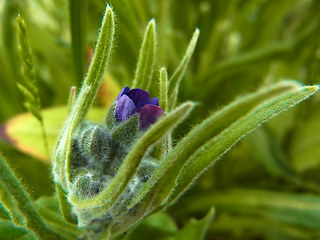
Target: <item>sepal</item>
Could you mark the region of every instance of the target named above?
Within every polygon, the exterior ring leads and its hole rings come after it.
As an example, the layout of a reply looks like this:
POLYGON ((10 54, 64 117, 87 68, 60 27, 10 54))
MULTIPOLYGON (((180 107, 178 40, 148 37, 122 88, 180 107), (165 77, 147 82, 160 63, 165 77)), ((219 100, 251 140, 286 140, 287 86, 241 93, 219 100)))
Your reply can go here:
POLYGON ((115 101, 110 107, 107 113, 105 121, 106 127, 110 130, 114 129, 118 124, 115 117, 116 111, 116 107, 117 103, 115 101))
POLYGON ((117 126, 112 133, 112 139, 126 145, 131 145, 134 141, 137 136, 139 132, 139 118, 138 114, 135 114, 126 121, 117 126))

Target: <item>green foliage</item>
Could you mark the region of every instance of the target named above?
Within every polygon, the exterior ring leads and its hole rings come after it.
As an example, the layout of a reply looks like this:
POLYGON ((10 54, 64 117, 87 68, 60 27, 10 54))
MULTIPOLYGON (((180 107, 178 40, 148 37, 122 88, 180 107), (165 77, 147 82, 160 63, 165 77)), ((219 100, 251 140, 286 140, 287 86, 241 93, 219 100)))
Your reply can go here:
MULTIPOLYGON (((14 207, 12 206, 13 202, 18 213, 19 212, 18 216, 11 216, 15 219, 18 219, 19 225, 23 223, 26 229, 31 231, 38 239, 62 239, 58 234, 50 229, 43 221, 34 207, 31 201, 10 169, 5 161, 1 155, 0 158, 0 170, 1 174, 0 175, 1 185, 4 185, 7 190, 9 195, 7 196, 10 200, 12 205, 10 207, 14 207), (24 220, 21 222, 20 221, 23 215, 24 220)), ((16 212, 11 211, 11 214, 14 214, 16 212)))
POLYGON ((143 42, 141 48, 137 67, 134 80, 133 83, 133 87, 136 88, 140 88, 144 89, 149 90, 151 78, 152 76, 154 63, 155 61, 156 43, 157 39, 156 38, 155 25, 155 21, 151 20, 148 25, 146 31, 143 42))
POLYGON ((73 55, 73 59, 75 71, 75 76, 78 88, 81 86, 84 76, 85 69, 87 65, 86 62, 86 21, 88 2, 87 0, 82 0, 79 4, 79 1, 73 0, 69 0, 69 12, 71 28, 72 47, 73 55))
MULTIPOLYGON (((13 144, 16 148, 40 159, 45 160, 47 159, 45 146, 41 140, 42 138, 42 129, 39 129, 39 125, 36 119, 32 115, 28 113, 24 113, 10 120, 5 124, 0 127, 4 130, 1 131, 0 138, 13 144)), ((54 107, 56 108, 47 109, 42 112, 43 120, 47 134, 48 145, 51 152, 55 146, 57 137, 58 137, 68 112, 67 107, 54 107)), ((102 119, 105 114, 105 109, 98 107, 96 107, 91 109, 87 115, 87 119, 98 122, 102 119)))
POLYGON ((319 95, 315 96, 291 110, 287 110, 314 94, 318 90, 320 65, 319 54, 319 0, 274 1, 248 0, 185 1, 182 5, 178 0, 109 0, 106 7, 104 1, 94 0, 73 1, 47 0, 5 0, 0 3, 0 51, 0 110, 0 148, 8 160, 1 158, 0 205, 0 236, 9 239, 158 239, 264 239, 269 240, 318 239, 320 235, 319 187, 319 95), (126 86, 147 89, 152 98, 157 96, 164 115, 145 131, 139 128, 139 113, 120 123, 115 117, 117 102, 111 103, 119 93, 114 90, 126 86), (22 114, 21 101, 29 112, 22 114), (43 137, 48 140, 48 151, 43 143, 43 137), (55 183, 49 186, 48 179, 53 179, 55 183), (48 152, 54 154, 48 161, 48 152), (91 59, 87 75, 85 70, 91 59), (290 81, 281 79, 296 79, 300 81, 290 81), (95 51, 91 61, 94 44, 95 51))
POLYGON ((178 67, 175 71, 171 78, 169 79, 168 94, 168 98, 171 108, 174 107, 178 97, 178 91, 180 82, 185 74, 186 71, 191 58, 196 46, 200 31, 196 29, 189 44, 185 54, 178 67))

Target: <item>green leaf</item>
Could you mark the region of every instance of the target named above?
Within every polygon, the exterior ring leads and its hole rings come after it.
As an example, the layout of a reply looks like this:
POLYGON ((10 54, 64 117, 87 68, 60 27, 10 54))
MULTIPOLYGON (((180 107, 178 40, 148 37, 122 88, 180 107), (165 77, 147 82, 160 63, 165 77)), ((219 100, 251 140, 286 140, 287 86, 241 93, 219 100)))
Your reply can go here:
POLYGON ((72 135, 81 122, 83 120, 92 104, 100 86, 106 65, 110 57, 113 45, 115 29, 114 14, 111 7, 107 5, 102 24, 101 30, 96 48, 95 53, 86 78, 69 115, 61 134, 56 150, 53 163, 54 180, 65 190, 69 188, 68 184, 70 183, 69 178, 70 177, 66 170, 69 165, 69 157, 71 150, 71 141, 72 135))
POLYGON ((72 207, 70 203, 68 202, 67 198, 67 194, 62 188, 59 184, 56 183, 56 191, 58 196, 59 204, 62 215, 65 220, 66 221, 71 223, 75 223, 76 222, 75 217, 72 216, 72 207))
POLYGON ((267 129, 263 128, 258 128, 253 135, 247 136, 250 144, 250 149, 252 153, 254 159, 264 167, 271 175, 283 177, 283 178, 299 183, 301 179, 289 164, 287 159, 286 159, 285 155, 282 151, 275 138, 271 136, 267 129))
POLYGON ((59 200, 57 194, 50 196, 42 196, 36 200, 34 201, 36 205, 42 208, 47 209, 56 213, 61 213, 59 204, 59 200))
POLYGON ((257 92, 248 95, 237 100, 214 114, 193 129, 184 137, 164 160, 146 184, 139 195, 133 201, 130 207, 139 202, 155 201, 154 205, 159 205, 163 204, 165 200, 173 189, 175 184, 177 184, 172 197, 169 202, 175 199, 208 167, 212 164, 214 160, 218 159, 238 141, 242 137, 266 121, 280 112, 289 108, 316 92, 319 87, 301 87, 296 82, 290 81, 284 81, 270 87, 264 88, 257 92), (183 171, 179 171, 183 168, 183 171))
POLYGON ((216 218, 210 229, 216 235, 222 236, 226 235, 228 236, 232 235, 234 239, 252 239, 261 238, 267 240, 303 240, 318 239, 320 235, 319 231, 309 231, 305 229, 290 225, 284 224, 277 222, 261 218, 248 216, 229 215, 225 215, 220 218, 216 218))
MULTIPOLYGON (((186 118, 186 116, 190 113, 194 106, 194 104, 190 102, 186 102, 173 111, 167 115, 161 118, 146 131, 139 140, 132 148, 129 153, 126 157, 117 174, 108 187, 101 193, 97 196, 93 198, 89 199, 80 199, 78 195, 72 194, 68 197, 70 202, 77 207, 86 208, 90 208, 102 206, 106 210, 112 206, 123 191, 132 177, 135 173, 138 166, 141 160, 150 146, 160 139, 186 118)), ((96 214, 104 214, 105 211, 98 210, 96 214)))
MULTIPOLYGON (((83 234, 84 230, 77 227, 75 219, 71 217, 71 206, 67 209, 63 209, 64 206, 60 206, 58 205, 65 202, 70 205, 66 199, 62 201, 63 200, 59 199, 61 196, 65 198, 67 197, 65 195, 61 195, 60 196, 58 192, 58 196, 54 195, 49 197, 47 196, 39 198, 35 203, 37 207, 38 211, 40 215, 43 219, 51 228, 60 233, 67 238, 72 239, 76 238, 83 234), (61 217, 61 211, 64 214, 61 217)), ((61 188, 57 188, 58 191, 61 191, 61 188)))
POLYGON ((25 227, 33 233, 37 238, 41 240, 51 239, 63 239, 56 233, 49 228, 42 220, 37 211, 34 207, 31 201, 26 193, 21 186, 19 182, 1 155, 0 158, 0 180, 3 185, 7 188, 11 198, 14 199, 17 209, 25 219, 25 227))
POLYGON ((26 235, 27 231, 22 227, 18 227, 8 221, 6 221, 0 220, 0 235, 2 239, 9 240, 15 240, 25 235, 26 235))
POLYGON ((200 240, 204 239, 206 233, 213 219, 214 215, 214 210, 212 207, 211 209, 208 213, 203 219, 199 220, 191 219, 185 227, 177 233, 174 237, 175 240, 180 240, 189 239, 196 240, 200 240))
POLYGON ((140 88, 148 91, 149 88, 151 84, 153 69, 155 61, 156 42, 155 21, 153 18, 149 23, 146 30, 142 45, 140 51, 138 62, 137 66, 133 83, 133 88, 140 88))
POLYGON ((82 235, 83 233, 83 229, 79 229, 76 224, 73 224, 65 221, 63 217, 59 214, 55 213, 55 212, 45 208, 39 207, 38 208, 38 212, 41 217, 46 224, 52 229, 56 232, 57 232, 62 236, 63 236, 67 239, 74 239, 82 235))
POLYGON ((185 54, 180 64, 172 76, 169 80, 168 96, 170 105, 169 104, 169 109, 172 109, 175 105, 177 100, 178 94, 179 85, 187 69, 189 63, 192 56, 197 43, 198 38, 200 33, 199 29, 196 29, 189 44, 185 54))
POLYGON ((0 220, 10 220, 10 217, 7 210, 3 205, 2 202, 3 202, 0 198, 0 220))
MULTIPOLYGON (((107 6, 98 40, 96 47, 94 56, 90 66, 88 72, 87 76, 84 81, 78 97, 74 105, 74 109, 78 109, 78 105, 82 105, 81 112, 76 114, 80 116, 77 116, 78 122, 82 120, 86 114, 93 102, 101 83, 105 68, 109 60, 112 51, 115 31, 114 14, 111 7, 107 6), (89 92, 87 98, 81 98, 82 90, 86 91, 86 88, 89 88, 89 92)), ((75 112, 70 115, 74 117, 75 112)))
POLYGON ((86 23, 87 10, 88 0, 82 0, 81 1, 75 0, 69 0, 69 13, 71 28, 71 35, 73 55, 73 61, 74 63, 77 87, 80 87, 83 80, 85 68, 86 68, 86 23))
MULTIPOLYGON (((37 120, 29 113, 24 113, 13 118, 0 127, 0 138, 10 143, 19 150, 43 160, 47 160, 45 145, 43 143, 42 135, 42 131, 37 120)), ((50 152, 56 143, 56 140, 60 132, 68 112, 68 107, 57 107, 55 108, 47 109, 42 112, 45 129, 47 133, 49 148, 50 152)), ((106 110, 103 108, 92 108, 87 115, 87 119, 97 122, 102 122, 105 115, 106 110)))
POLYGON ((159 104, 162 109, 163 109, 165 115, 168 111, 168 78, 167 71, 165 67, 162 67, 160 70, 160 90, 159 94, 160 98, 159 104))
POLYGON ((240 215, 251 216, 257 216, 277 222, 281 223, 290 224, 312 230, 320 230, 320 197, 316 195, 306 194, 299 194, 249 189, 235 189, 222 192, 208 192, 195 196, 191 199, 186 199, 180 203, 181 214, 191 214, 204 212, 213 205, 220 212, 227 212, 240 215))
MULTIPOLYGON (((159 92, 160 100, 159 104, 162 109, 163 109, 164 113, 162 114, 166 115, 168 112, 168 77, 166 69, 164 67, 160 69, 160 94, 159 92)), ((162 142, 158 143, 158 146, 157 146, 159 154, 159 158, 160 158, 168 154, 168 153, 172 148, 172 137, 170 132, 168 135, 168 136, 163 139, 162 142)))
POLYGON ((178 228, 176 224, 170 215, 164 212, 159 212, 148 217, 141 222, 137 227, 132 230, 132 232, 129 232, 127 237, 125 238, 128 240, 143 239, 147 239, 162 240, 174 235, 178 230, 178 228))
POLYGON ((298 125, 295 129, 294 135, 292 137, 289 152, 290 159, 292 159, 292 163, 295 169, 300 173, 306 172, 306 171, 314 169, 320 166, 320 148, 319 150, 320 142, 320 135, 319 126, 320 112, 316 111, 313 115, 308 115, 308 118, 303 120, 300 125, 298 125))
POLYGON ((182 194, 188 186, 203 173, 206 169, 212 165, 215 160, 219 159, 236 143, 243 137, 254 130, 265 122, 281 112, 290 108, 314 94, 320 88, 317 86, 311 86, 301 87, 297 85, 296 89, 286 92, 268 100, 255 107, 249 112, 234 122, 220 133, 205 143, 203 147, 193 154, 181 171, 176 182, 177 184, 175 189, 171 196, 173 200, 182 194))
POLYGON ((0 182, 0 200, 3 205, 10 215, 10 217, 13 223, 17 226, 23 226, 24 224, 24 218, 18 210, 14 201, 5 185, 0 182))

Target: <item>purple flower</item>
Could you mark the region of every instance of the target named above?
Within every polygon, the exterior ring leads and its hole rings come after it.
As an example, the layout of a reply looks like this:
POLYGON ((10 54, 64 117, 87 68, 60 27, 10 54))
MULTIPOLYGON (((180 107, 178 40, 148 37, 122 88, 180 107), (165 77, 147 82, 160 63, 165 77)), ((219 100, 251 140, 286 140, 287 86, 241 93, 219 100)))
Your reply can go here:
POLYGON ((144 130, 156 121, 161 115, 163 111, 159 106, 159 101, 157 97, 151 99, 148 92, 138 88, 130 90, 130 87, 126 87, 121 90, 116 100, 117 102, 115 118, 116 117, 117 121, 121 122, 125 121, 135 114, 139 114, 139 118, 140 128, 144 130))

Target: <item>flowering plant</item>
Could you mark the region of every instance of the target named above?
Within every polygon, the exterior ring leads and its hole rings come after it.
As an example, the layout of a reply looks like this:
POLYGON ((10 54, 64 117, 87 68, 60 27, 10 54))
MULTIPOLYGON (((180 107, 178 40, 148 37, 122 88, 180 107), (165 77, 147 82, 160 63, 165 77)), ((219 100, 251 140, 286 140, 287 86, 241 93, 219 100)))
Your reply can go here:
MULTIPOLYGON (((120 87, 108 104, 108 110, 103 109, 104 120, 99 122, 90 119, 90 110, 95 110, 94 100, 104 89, 104 79, 110 80, 106 86, 112 88, 111 68, 116 72, 117 68, 109 61, 114 47, 116 29, 114 9, 107 5, 95 50, 88 72, 83 81, 83 46, 78 38, 81 33, 78 27, 82 18, 75 18, 76 1, 70 1, 71 20, 73 28, 72 36, 77 87, 71 88, 66 120, 63 124, 51 158, 51 173, 54 184, 54 194, 49 197, 42 197, 33 201, 4 157, 0 156, 0 192, 1 208, 0 233, 8 239, 129 239, 145 239, 149 230, 152 237, 157 230, 164 239, 202 239, 214 218, 214 207, 235 213, 231 221, 229 217, 219 216, 217 229, 223 230, 225 220, 237 226, 237 215, 243 212, 247 214, 247 219, 239 219, 239 225, 246 223, 250 225, 259 224, 253 221, 250 214, 253 208, 268 206, 256 214, 267 218, 271 217, 285 224, 297 224, 296 218, 290 218, 283 212, 294 212, 301 220, 303 226, 317 229, 316 221, 312 221, 313 217, 318 219, 320 215, 308 210, 319 199, 313 196, 300 196, 261 190, 230 189, 226 192, 207 193, 202 183, 195 185, 198 179, 221 158, 240 140, 269 120, 315 94, 319 87, 315 85, 304 85, 294 80, 281 80, 263 87, 256 91, 242 96, 206 117, 199 109, 202 105, 214 105, 213 100, 227 85, 221 87, 219 82, 241 66, 253 56, 246 56, 228 63, 220 63, 210 70, 209 52, 203 51, 201 56, 194 57, 201 62, 205 62, 199 69, 199 84, 194 80, 182 81, 195 50, 200 33, 199 28, 195 30, 176 69, 169 75, 166 67, 159 67, 157 46, 166 47, 157 36, 158 31, 155 19, 150 20, 143 36, 133 81, 118 80, 120 87), (209 212, 201 221, 191 221, 179 230, 168 213, 164 212, 170 207, 182 217, 184 212, 209 212), (193 186, 202 193, 194 199, 182 198, 181 205, 173 205, 193 186), (183 93, 192 92, 193 87, 195 93, 191 100, 184 101, 183 93), (198 93, 204 93, 199 105, 196 101, 198 93), (264 198, 280 200, 277 204, 267 202, 264 198), (279 207, 283 202, 288 203, 283 209, 279 207), (238 209, 228 205, 228 201, 232 202, 238 209), (218 90, 212 95, 212 90, 216 85, 218 90), (214 81, 205 81, 214 75, 214 81), (295 208, 302 203, 305 208, 295 208), (105 78, 106 66, 109 75, 105 78), (8 230, 14 234, 12 238, 8 230)), ((22 65, 22 81, 17 84, 25 99, 25 108, 39 121, 44 139, 50 139, 51 132, 46 127, 46 115, 40 111, 41 105, 31 48, 27 35, 27 28, 20 14, 17 19, 18 27, 19 49, 22 65)), ((272 139, 260 128, 261 138, 253 138, 250 150, 260 153, 260 157, 269 171, 315 191, 317 187, 310 183, 306 184, 277 157, 272 155, 274 151, 272 139)), ((10 121, 0 128, 0 137, 23 150, 23 140, 10 132, 14 124, 10 121)), ((317 25, 287 47, 280 47, 254 55, 255 59, 284 51, 288 48, 298 49, 302 41, 317 29, 317 25)), ((127 27, 123 31, 135 29, 134 15, 123 14, 127 27)), ((120 2, 127 8, 131 3, 138 9, 136 2, 111 1, 116 9, 120 2)), ((221 49, 217 55, 231 54, 234 50, 231 42, 225 53, 221 49)), ((201 5, 201 11, 205 11, 207 6, 204 1, 201 5)), ((279 236, 291 236, 292 232, 288 231, 279 236)), ((219 38, 213 34, 210 38, 213 42, 219 38)), ((221 23, 219 32, 228 27, 221 23)), ((168 1, 164 1, 163 9, 169 6, 168 1)), ((53 145, 48 140, 45 146, 53 145)), ((123 15, 119 7, 119 18, 123 15)), ((85 10, 85 5, 79 7, 85 10)), ((216 48, 212 45, 209 50, 216 48)))
POLYGON ((117 103, 115 115, 117 120, 121 122, 125 121, 133 115, 137 113, 139 116, 140 128, 145 129, 155 122, 161 115, 163 111, 159 106, 159 101, 157 97, 149 99, 149 93, 141 89, 134 89, 130 90, 129 86, 122 89, 117 98, 117 103))

